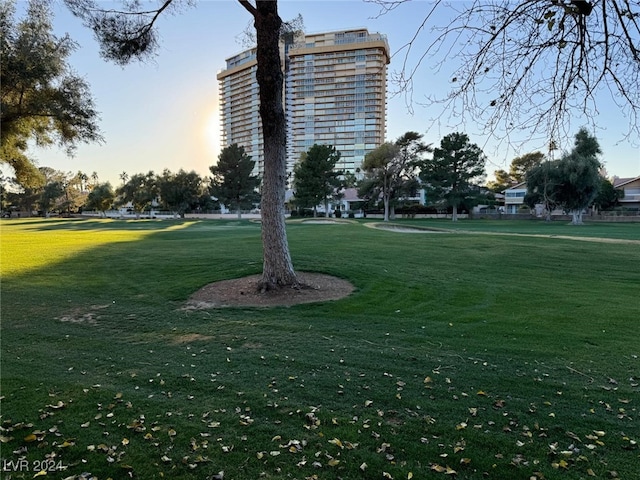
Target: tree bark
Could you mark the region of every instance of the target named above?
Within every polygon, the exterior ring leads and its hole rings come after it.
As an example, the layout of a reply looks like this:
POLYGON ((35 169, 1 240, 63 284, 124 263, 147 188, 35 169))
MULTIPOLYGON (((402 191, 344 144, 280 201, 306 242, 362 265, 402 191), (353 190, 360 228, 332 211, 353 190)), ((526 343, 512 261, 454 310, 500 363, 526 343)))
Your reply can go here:
POLYGON ((453 222, 457 222, 458 218, 457 217, 457 205, 453 205, 452 210, 452 220, 453 222))
POLYGON ((282 99, 283 91, 283 78, 279 47, 281 20, 278 14, 276 1, 257 0, 254 15, 257 43, 257 72, 256 76, 259 87, 260 113, 263 129, 264 155, 264 173, 262 189, 262 211, 263 274, 259 286, 260 290, 265 291, 285 286, 297 286, 298 281, 294 271, 289 251, 285 220, 286 160, 286 123, 282 99))
POLYGON ((389 198, 385 195, 383 196, 384 208, 384 222, 388 222, 389 220, 389 198))
POLYGON ((582 217, 582 210, 573 210, 571 211, 572 217, 572 224, 575 225, 581 225, 583 224, 582 217))

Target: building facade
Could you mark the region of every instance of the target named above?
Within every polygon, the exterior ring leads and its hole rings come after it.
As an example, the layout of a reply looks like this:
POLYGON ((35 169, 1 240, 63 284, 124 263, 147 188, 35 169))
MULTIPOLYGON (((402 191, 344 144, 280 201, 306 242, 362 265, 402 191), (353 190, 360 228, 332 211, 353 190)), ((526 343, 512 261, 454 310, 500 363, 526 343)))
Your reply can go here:
POLYGON ((220 105, 220 114, 222 122, 221 143, 223 148, 234 143, 244 147, 247 154, 251 155, 253 160, 260 164, 262 173, 262 153, 263 149, 262 138, 262 127, 259 112, 259 92, 256 77, 257 64, 256 57, 256 49, 254 48, 226 59, 226 69, 218 74, 220 105))
MULTIPOLYGON (((284 75, 284 105, 287 122, 287 170, 291 173, 296 162, 314 143, 334 146, 342 154, 337 169, 357 173, 365 155, 384 142, 386 131, 386 106, 387 66, 390 60, 389 47, 386 37, 378 33, 370 34, 365 28, 324 33, 301 35, 281 47, 284 75)), ((255 48, 226 59, 226 69, 218 74, 222 128, 222 147, 235 143, 244 147, 256 162, 257 173, 263 172, 262 133, 258 109, 258 87, 255 78, 256 63, 255 48)))

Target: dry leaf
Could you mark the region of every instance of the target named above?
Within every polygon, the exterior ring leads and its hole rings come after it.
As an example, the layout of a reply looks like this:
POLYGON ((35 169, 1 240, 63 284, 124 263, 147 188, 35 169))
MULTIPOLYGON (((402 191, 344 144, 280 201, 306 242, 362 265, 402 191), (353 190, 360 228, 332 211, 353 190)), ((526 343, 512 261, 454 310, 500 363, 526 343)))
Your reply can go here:
POLYGON ((327 441, 330 443, 336 445, 342 449, 344 448, 343 444, 342 443, 339 439, 335 438, 334 439, 327 441))

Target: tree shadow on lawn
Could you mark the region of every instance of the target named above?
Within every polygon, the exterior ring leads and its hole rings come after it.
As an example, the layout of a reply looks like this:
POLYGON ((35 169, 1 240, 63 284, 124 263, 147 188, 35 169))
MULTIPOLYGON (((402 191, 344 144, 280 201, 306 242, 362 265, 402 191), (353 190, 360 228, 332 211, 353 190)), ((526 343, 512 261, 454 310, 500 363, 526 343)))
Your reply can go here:
MULTIPOLYGON (((38 391, 17 393, 45 399, 28 414, 51 413, 62 400, 69 412, 79 404, 88 409, 58 427, 64 431, 92 432, 92 436, 77 439, 79 455, 87 455, 86 445, 117 444, 119 451, 128 451, 121 438, 142 442, 128 426, 135 415, 123 404, 130 399, 137 410, 142 402, 159 404, 149 417, 149 427, 166 410, 196 411, 194 423, 199 426, 219 397, 214 389, 223 382, 229 386, 223 405, 231 411, 247 399, 255 409, 267 400, 235 392, 260 384, 270 398, 278 388, 295 400, 289 412, 268 413, 270 420, 284 420, 285 427, 307 432, 292 414, 296 409, 322 403, 323 431, 330 432, 317 450, 331 448, 326 439, 365 432, 361 440, 371 452, 388 438, 400 455, 412 444, 422 453, 407 458, 429 460, 443 463, 442 451, 454 457, 451 449, 464 435, 475 466, 485 456, 499 466, 503 478, 523 467, 510 463, 520 451, 515 442, 541 445, 535 453, 548 477, 554 472, 547 463, 560 458, 548 451, 550 442, 565 448, 575 440, 566 431, 584 438, 594 430, 607 432, 607 445, 588 454, 598 466, 615 448, 619 459, 637 459, 637 451, 627 450, 619 432, 633 429, 630 419, 617 417, 616 406, 623 406, 634 417, 636 404, 619 403, 633 391, 627 379, 638 362, 621 355, 620 349, 610 375, 618 384, 590 381, 596 374, 581 367, 574 353, 597 358, 605 348, 594 345, 585 353, 574 343, 586 326, 570 325, 557 350, 529 353, 551 332, 522 331, 517 314, 492 319, 490 309, 478 311, 485 289, 474 298, 472 280, 492 278, 470 275, 479 265, 463 268, 472 248, 485 264, 493 239, 479 239, 472 244, 449 236, 436 236, 449 248, 421 258, 414 241, 395 241, 390 259, 387 232, 361 232, 379 249, 368 248, 359 237, 354 248, 365 249, 361 278, 369 277, 366 293, 357 301, 343 303, 359 307, 357 312, 325 305, 269 311, 234 309, 183 313, 176 308, 200 286, 212 280, 254 274, 261 266, 260 230, 230 229, 218 237, 191 224, 179 231, 164 228, 138 241, 119 242, 88 250, 33 271, 3 279, 3 329, 10 328, 5 341, 11 386, 22 384, 25 371, 38 391), (393 304, 405 292, 408 272, 415 276, 415 304, 432 294, 435 304, 424 303, 423 311, 393 304), (354 417, 385 422, 371 428, 385 434, 375 446, 366 426, 351 422, 354 417), (102 426, 92 419, 99 413, 103 422, 110 402, 122 427, 102 426), (441 276, 459 270, 454 283, 426 275, 435 268, 441 276), (478 448, 499 438, 495 452, 478 448), (331 400, 342 409, 334 413, 325 407, 331 400), (573 357, 570 364, 577 374, 565 368, 565 355, 573 357), (248 341, 266 351, 248 351, 248 341), (331 424, 332 416, 338 416, 341 430, 331 424), (587 417, 579 418, 573 398, 587 417), (107 429, 113 431, 111 443, 104 440, 107 429), (340 402, 345 392, 349 401, 349 409, 340 402), (437 253, 451 255, 437 263, 437 253), (565 427, 569 415, 575 416, 569 429, 565 427), (77 426, 90 419, 91 425, 81 429, 77 426), (460 318, 467 309, 474 318, 460 318), (438 449, 438 443, 448 444, 449 450, 438 449), (610 413, 600 401, 613 406, 610 413), (161 392, 174 391, 173 399, 161 392), (195 392, 195 401, 184 399, 195 392), (313 390, 315 383, 327 388, 313 390), (475 336, 487 343, 474 343, 475 336), (542 425, 533 431, 527 425, 542 425), (438 409, 441 402, 450 410, 438 409)), ((307 250, 318 230, 308 232, 293 250, 306 252, 305 266, 332 251, 334 264, 353 274, 343 257, 345 250, 336 248, 342 232, 314 251, 307 250)), ((168 429, 189 422, 161 416, 163 445, 189 447, 189 437, 179 427, 175 440, 168 429)), ((506 258, 501 275, 513 280, 515 262, 506 258)), ((21 421, 30 417, 14 413, 23 406, 10 396, 11 416, 21 421)), ((611 322, 606 331, 619 335, 633 328, 611 322)), ((586 478, 585 468, 577 460, 568 466, 586 478)), ((265 436, 267 445, 282 428, 278 425, 265 436)), ((506 288, 496 277, 491 292, 506 288)), ((541 245, 527 240, 521 250, 541 245)), ((531 278, 531 292, 543 286, 531 278)), ((351 449, 341 450, 345 464, 351 449)), ((553 315, 553 304, 540 312, 553 315)), ((36 420, 34 428, 52 426, 36 420)), ((631 472, 612 463, 622 474, 631 472)), ((604 267, 593 259, 598 272, 604 267)), ((61 456, 74 451, 59 449, 61 456)), ((456 457, 456 468, 465 469, 456 457)), ((425 250, 439 246, 431 242, 425 250)))

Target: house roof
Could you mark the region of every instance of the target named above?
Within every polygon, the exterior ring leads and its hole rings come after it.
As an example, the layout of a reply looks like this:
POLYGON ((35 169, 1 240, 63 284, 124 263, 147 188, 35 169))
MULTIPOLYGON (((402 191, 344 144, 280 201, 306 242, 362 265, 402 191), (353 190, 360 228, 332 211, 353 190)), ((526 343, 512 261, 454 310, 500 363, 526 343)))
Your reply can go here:
POLYGON ((364 199, 359 198, 357 189, 355 188, 347 188, 343 190, 343 195, 342 199, 348 201, 360 201, 364 199))
POLYGON ((638 177, 632 177, 622 178, 614 177, 612 182, 614 187, 618 188, 635 181, 640 180, 640 176, 636 176, 638 177))
POLYGON ((508 188, 503 191, 504 192, 506 192, 508 190, 516 190, 516 189, 520 190, 524 188, 526 188, 526 182, 521 182, 508 188))

